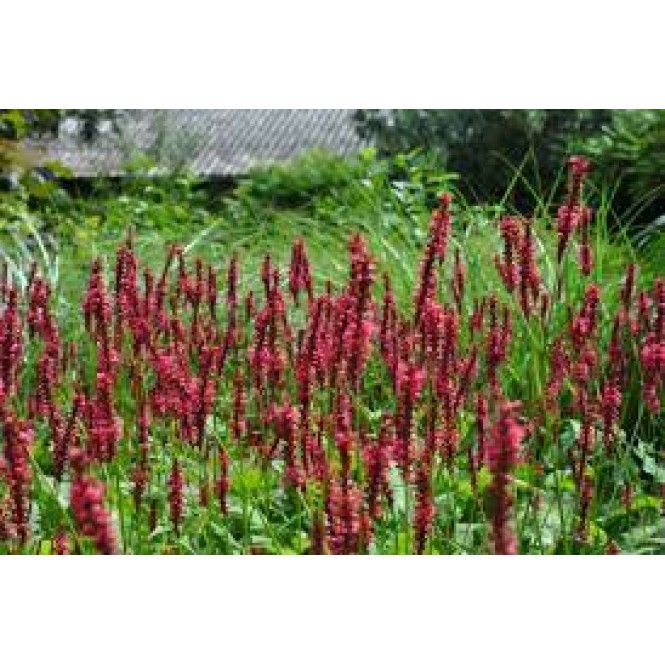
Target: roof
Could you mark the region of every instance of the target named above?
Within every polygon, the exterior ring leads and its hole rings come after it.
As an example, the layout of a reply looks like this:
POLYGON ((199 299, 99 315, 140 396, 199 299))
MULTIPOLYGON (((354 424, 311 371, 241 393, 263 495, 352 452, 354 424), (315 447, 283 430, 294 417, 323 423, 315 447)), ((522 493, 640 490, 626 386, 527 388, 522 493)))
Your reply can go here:
POLYGON ((123 110, 118 113, 118 133, 111 132, 110 124, 102 124, 99 136, 89 143, 80 138, 74 119, 62 122, 57 139, 42 140, 37 144, 44 156, 44 161, 58 161, 71 170, 75 176, 120 175, 129 159, 141 153, 149 155, 159 166, 167 168, 188 168, 201 176, 231 176, 244 173, 255 165, 287 160, 307 150, 316 148, 327 149, 342 155, 354 154, 367 144, 355 131, 351 109, 176 109, 172 110, 123 110))

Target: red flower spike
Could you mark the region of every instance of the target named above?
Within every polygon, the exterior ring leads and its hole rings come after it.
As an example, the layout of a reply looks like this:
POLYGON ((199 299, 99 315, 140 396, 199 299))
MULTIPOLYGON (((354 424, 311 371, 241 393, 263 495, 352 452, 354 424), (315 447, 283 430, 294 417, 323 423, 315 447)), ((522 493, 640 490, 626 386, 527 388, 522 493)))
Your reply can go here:
POLYGON ((111 524, 110 516, 104 506, 104 487, 102 483, 78 471, 71 487, 71 506, 77 528, 83 535, 92 538, 96 548, 100 554, 110 555, 115 553, 115 536, 111 524))
POLYGON ((510 471, 519 463, 521 455, 520 451, 522 442, 529 432, 529 427, 520 423, 516 415, 520 403, 506 403, 501 406, 499 419, 488 438, 486 450, 486 459, 488 467, 492 475, 492 483, 490 489, 493 502, 492 509, 492 535, 495 554, 517 554, 517 542, 509 523, 509 511, 512 504, 512 499, 510 487, 510 471))
POLYGON ((168 482, 169 490, 169 501, 171 521, 177 536, 179 534, 183 516, 184 500, 183 501, 184 477, 178 459, 174 457, 168 482))

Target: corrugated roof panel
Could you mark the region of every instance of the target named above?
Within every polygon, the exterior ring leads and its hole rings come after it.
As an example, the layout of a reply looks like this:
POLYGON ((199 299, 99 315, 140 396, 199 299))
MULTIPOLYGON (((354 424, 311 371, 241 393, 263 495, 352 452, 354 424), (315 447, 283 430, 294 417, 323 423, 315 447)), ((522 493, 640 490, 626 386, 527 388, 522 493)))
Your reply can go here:
POLYGON ((233 175, 245 172, 253 165, 289 159, 309 149, 322 148, 344 155, 353 154, 368 144, 357 136, 351 117, 352 111, 345 109, 178 109, 174 110, 123 110, 119 116, 120 133, 116 137, 104 133, 88 145, 70 133, 64 132, 57 139, 34 144, 43 150, 45 160, 58 160, 79 176, 120 174, 131 153, 147 153, 167 167, 174 157, 200 175, 233 175))

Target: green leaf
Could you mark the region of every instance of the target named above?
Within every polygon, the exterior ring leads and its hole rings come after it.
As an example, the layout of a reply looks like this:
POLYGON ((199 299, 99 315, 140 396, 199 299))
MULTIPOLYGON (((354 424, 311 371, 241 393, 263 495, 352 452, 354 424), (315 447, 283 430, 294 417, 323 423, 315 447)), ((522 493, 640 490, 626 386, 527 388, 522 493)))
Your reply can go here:
POLYGON ((636 456, 642 461, 642 470, 647 474, 653 477, 657 483, 665 483, 665 466, 659 465, 652 453, 653 451, 653 447, 648 445, 640 439, 635 447, 636 456))

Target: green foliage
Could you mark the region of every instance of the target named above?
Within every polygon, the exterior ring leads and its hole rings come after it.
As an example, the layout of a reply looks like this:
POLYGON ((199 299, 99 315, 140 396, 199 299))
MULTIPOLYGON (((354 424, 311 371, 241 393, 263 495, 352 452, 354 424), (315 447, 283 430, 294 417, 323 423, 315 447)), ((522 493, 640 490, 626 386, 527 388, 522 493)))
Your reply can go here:
POLYGON ((74 196, 67 194, 65 190, 56 186, 45 196, 31 203, 46 228, 63 243, 83 246, 101 238, 118 239, 131 227, 141 231, 167 232, 182 229, 192 230, 209 223, 211 218, 208 199, 197 178, 186 173, 166 177, 160 173, 153 161, 146 157, 134 159, 127 167, 128 176, 121 183, 100 179, 92 182, 90 192, 74 196))
MULTIPOLYGON (((155 163, 145 156, 134 160, 127 167, 128 177, 120 186, 119 192, 113 187, 99 190, 94 212, 101 217, 104 225, 120 230, 126 229, 129 222, 137 228, 158 230, 177 227, 202 225, 209 222, 206 193, 199 187, 199 179, 193 175, 185 172, 169 176, 162 175, 155 163)), ((95 202, 95 196, 90 201, 95 202)))
POLYGON ((665 170, 665 110, 617 110, 612 113, 611 120, 603 126, 600 134, 574 142, 574 147, 592 158, 597 179, 605 185, 613 187, 616 191, 614 205, 618 216, 624 221, 637 221, 630 225, 644 227, 665 211, 665 181, 663 177, 665 170))
POLYGON ((450 189, 456 177, 441 168, 431 156, 417 151, 407 154, 399 154, 391 158, 379 158, 374 148, 368 148, 352 158, 343 158, 328 152, 315 150, 284 164, 254 169, 242 179, 227 203, 226 209, 230 214, 251 215, 258 221, 289 211, 297 211, 338 226, 341 217, 360 215, 374 217, 380 214, 420 215, 427 213, 436 202, 437 195, 444 189, 450 189))
POLYGON ((19 109, 0 110, 0 138, 17 141, 27 137, 54 133, 57 129, 62 114, 60 110, 46 109, 37 109, 33 110, 19 109))
POLYGON ((6 263, 10 277, 24 287, 27 283, 29 273, 33 264, 39 267, 40 271, 54 283, 58 282, 58 271, 57 242, 54 236, 46 232, 43 219, 32 211, 28 203, 28 197, 23 190, 12 194, 0 196, 0 262, 6 263))
MULTIPOLYGON (((363 110, 356 113, 357 127, 363 136, 374 139, 381 153, 390 155, 420 149, 432 152, 446 168, 461 175, 464 183, 464 194, 472 199, 487 202, 501 197, 516 168, 528 157, 524 175, 534 183, 554 181, 562 166, 569 138, 573 136, 587 136, 593 134, 609 116, 609 111, 597 110, 430 110, 401 109, 397 110, 363 110)), ((531 195, 519 184, 513 192, 516 204, 528 207, 531 203, 531 195)))
POLYGON ((84 140, 92 140, 97 134, 101 121, 115 119, 116 111, 112 109, 24 109, 0 110, 0 138, 14 140, 20 140, 27 137, 35 137, 53 135, 57 133, 60 122, 64 119, 71 118, 79 121, 79 133, 84 140))
POLYGON ((278 208, 310 207, 316 198, 325 195, 334 195, 341 189, 351 187, 366 174, 361 160, 349 160, 329 152, 321 150, 315 150, 298 157, 291 162, 258 167, 250 171, 248 175, 241 179, 235 193, 240 200, 251 201, 264 206, 268 205, 278 208))

